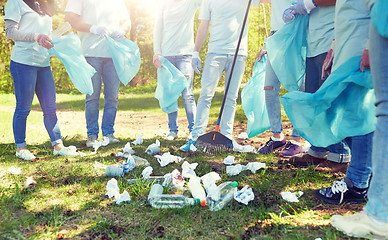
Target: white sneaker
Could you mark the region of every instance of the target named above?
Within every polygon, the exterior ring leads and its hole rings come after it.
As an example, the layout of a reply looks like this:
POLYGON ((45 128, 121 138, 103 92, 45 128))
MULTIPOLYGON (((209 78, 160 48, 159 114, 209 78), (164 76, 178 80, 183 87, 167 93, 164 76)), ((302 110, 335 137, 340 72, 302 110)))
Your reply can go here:
POLYGON ((170 132, 165 138, 165 140, 171 141, 177 138, 178 137, 177 133, 173 132, 170 132))
POLYGON ((79 153, 77 151, 75 146, 68 146, 70 147, 65 147, 58 151, 54 149, 54 155, 58 155, 68 157, 74 157, 79 156, 79 153))
POLYGON ((93 147, 93 146, 96 142, 97 141, 97 137, 92 135, 93 136, 89 136, 86 142, 86 146, 89 147, 93 147))
POLYGON ((332 216, 331 220, 331 224, 338 230, 343 232, 349 236, 365 238, 382 239, 388 239, 388 223, 380 224, 376 223, 370 219, 367 215, 365 211, 360 212, 349 216, 342 216, 336 215, 332 216))
POLYGON ((15 157, 21 158, 23 160, 27 161, 35 159, 35 156, 27 149, 23 149, 18 152, 18 150, 15 155, 17 156, 15 157))
POLYGON ((111 135, 106 136, 109 140, 109 144, 114 143, 116 143, 121 142, 119 140, 115 138, 113 134, 109 134, 111 135))

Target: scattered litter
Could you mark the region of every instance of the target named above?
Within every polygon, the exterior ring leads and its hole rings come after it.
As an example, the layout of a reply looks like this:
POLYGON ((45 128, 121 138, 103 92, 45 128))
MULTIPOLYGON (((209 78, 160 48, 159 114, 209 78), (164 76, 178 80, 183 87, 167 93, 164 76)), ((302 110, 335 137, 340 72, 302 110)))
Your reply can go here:
POLYGON ((228 176, 232 176, 237 175, 241 172, 246 170, 250 170, 253 174, 255 174, 257 170, 258 170, 265 167, 265 163, 255 162, 250 162, 245 166, 238 164, 226 167, 226 171, 228 176))
POLYGON ((138 134, 136 137, 136 140, 131 142, 133 143, 131 144, 135 145, 139 145, 143 143, 143 138, 142 134, 138 134))
POLYGON ((24 184, 26 187, 35 185, 36 183, 37 182, 33 179, 32 175, 31 177, 27 177, 26 182, 25 180, 24 184))
POLYGON ((129 194, 125 189, 124 192, 121 194, 119 194, 119 193, 115 195, 115 198, 117 199, 114 200, 118 205, 123 202, 127 202, 131 201, 131 198, 129 194))
POLYGON ((7 172, 14 175, 20 175, 22 173, 21 168, 17 168, 13 166, 10 166, 12 167, 8 168, 7 172))
POLYGON ((118 152, 116 155, 116 157, 119 157, 128 158, 128 156, 133 155, 135 152, 130 145, 129 141, 125 146, 123 150, 123 152, 118 152))
POLYGON ((142 178, 149 178, 152 173, 153 169, 151 166, 149 166, 145 168, 142 172, 142 178))
POLYGON ((196 152, 198 150, 197 147, 196 148, 194 144, 192 144, 191 143, 190 148, 189 150, 193 152, 196 152))
POLYGON ((202 176, 201 179, 202 183, 209 181, 212 181, 217 182, 221 180, 221 179, 220 175, 216 172, 212 171, 213 172, 210 172, 202 176))
POLYGON ((251 187, 250 189, 247 184, 245 187, 240 190, 237 190, 237 188, 234 189, 234 198, 237 202, 244 203, 242 204, 248 205, 248 203, 254 199, 254 194, 251 187))
POLYGON ((171 187, 176 187, 174 188, 182 189, 185 183, 184 179, 181 175, 180 171, 178 169, 174 169, 172 172, 164 175, 164 181, 162 184, 162 186, 167 186, 170 184, 171 187))
POLYGON ((155 159, 156 157, 158 161, 162 168, 163 167, 167 166, 170 163, 176 162, 175 163, 181 162, 184 158, 178 156, 172 155, 171 156, 170 152, 167 152, 162 155, 155 155, 155 159))
POLYGON ((234 160, 235 160, 235 157, 233 156, 227 156, 224 160, 224 164, 227 165, 231 165, 236 164, 234 160))
POLYGON ((150 155, 154 155, 160 153, 161 149, 160 151, 160 141, 158 140, 156 140, 156 142, 148 146, 148 147, 145 152, 150 155))
POLYGON ((233 151, 238 152, 245 152, 250 153, 251 151, 251 153, 255 151, 255 148, 253 146, 249 145, 240 145, 235 141, 233 139, 233 151))
POLYGON ((105 165, 99 162, 95 161, 94 165, 93 163, 93 168, 96 169, 106 169, 107 167, 107 165, 105 165))
POLYGON ((238 135, 238 139, 248 139, 249 138, 247 132, 242 132, 238 135))
POLYGON ((295 202, 295 203, 299 202, 299 198, 303 195, 303 192, 301 191, 297 191, 299 192, 281 192, 281 194, 282 198, 288 202, 295 202))
POLYGON ((107 190, 106 196, 107 195, 109 199, 116 195, 117 194, 119 194, 118 182, 117 181, 115 178, 113 178, 107 182, 106 190, 107 190))
POLYGON ((106 176, 115 177, 119 177, 124 175, 124 171, 123 167, 118 164, 112 164, 114 165, 110 165, 106 167, 105 172, 106 176))
POLYGON ((134 158, 136 166, 150 166, 149 162, 145 159, 134 155, 132 157, 134 158))
POLYGON ((127 181, 129 184, 133 184, 140 181, 145 181, 157 183, 161 183, 163 182, 165 178, 162 176, 151 176, 147 178, 130 179, 127 179, 127 181))
POLYGON ((221 178, 219 174, 215 172, 211 172, 207 174, 206 174, 200 178, 203 184, 207 194, 207 197, 210 198, 215 201, 218 201, 220 197, 220 193, 216 184, 217 181, 221 180, 221 178))
POLYGON ((182 164, 182 177, 184 178, 188 178, 197 177, 197 176, 194 170, 195 170, 195 169, 198 165, 198 163, 191 163, 191 164, 186 161, 182 164))

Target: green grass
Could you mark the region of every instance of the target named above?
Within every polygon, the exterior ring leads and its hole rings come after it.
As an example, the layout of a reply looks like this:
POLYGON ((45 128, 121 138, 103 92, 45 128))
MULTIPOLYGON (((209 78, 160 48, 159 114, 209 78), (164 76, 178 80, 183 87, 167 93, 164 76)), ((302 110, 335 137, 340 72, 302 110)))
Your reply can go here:
MULTIPOLYGON (((122 178, 117 178, 121 192, 127 189, 133 201, 118 205, 106 197, 106 182, 112 178, 105 176, 103 170, 93 170, 95 160, 107 165, 119 162, 113 154, 121 151, 126 143, 135 139, 135 133, 140 133, 145 129, 132 129, 119 135, 122 142, 100 148, 98 154, 82 158, 54 157, 42 121, 42 112, 32 111, 28 119, 27 140, 30 149, 40 159, 27 162, 16 159, 12 131, 12 118, 15 101, 12 94, 0 95, 0 134, 1 138, 0 145, 0 239, 55 239, 59 238, 78 239, 273 239, 349 239, 341 233, 334 230, 329 223, 331 214, 351 213, 361 209, 362 205, 353 206, 349 205, 333 206, 324 204, 314 198, 313 189, 329 186, 336 177, 330 174, 319 173, 310 168, 305 170, 292 168, 286 165, 279 167, 278 160, 274 155, 267 156, 248 153, 233 153, 237 162, 244 164, 254 161, 265 162, 267 167, 252 174, 249 170, 231 178, 226 175, 223 159, 230 154, 224 153, 214 156, 198 153, 192 154, 180 152, 178 148, 186 141, 183 137, 171 142, 161 141, 161 151, 184 157, 187 162, 198 162, 197 175, 201 176, 211 171, 217 171, 221 176, 223 181, 238 181, 240 187, 248 184, 254 191, 255 199, 246 206, 234 201, 218 212, 212 212, 207 208, 197 206, 180 209, 153 209, 147 202, 147 197, 151 184, 146 182, 127 184, 126 178, 139 178, 144 167, 137 167, 122 178), (288 203, 281 199, 280 191, 304 191, 299 203, 288 203), (14 165, 22 169, 22 175, 12 175, 7 173, 7 169, 14 165), (27 176, 32 176, 37 182, 36 187, 25 187, 24 182, 27 176)), ((120 95, 119 111, 129 112, 161 113, 158 103, 151 92, 139 94, 128 93, 120 95)), ((163 175, 176 169, 181 170, 181 163, 174 163, 162 168, 154 157, 145 154, 146 147, 157 139, 154 135, 144 139, 144 144, 133 147, 137 155, 147 159, 153 168, 153 175, 163 175)), ((81 114, 83 110, 84 95, 57 94, 58 110, 81 114)), ((77 146, 78 150, 89 153, 90 149, 84 148, 85 130, 65 128, 67 134, 64 138, 65 144, 77 146)), ((211 122, 217 118, 222 97, 222 93, 217 93, 211 111, 211 122)), ((238 106, 235 120, 246 123, 242 108, 238 106)), ((35 98, 33 109, 39 109, 39 105, 35 98)), ((76 119, 65 119, 70 122, 76 119)), ((181 101, 180 108, 184 108, 181 101)))

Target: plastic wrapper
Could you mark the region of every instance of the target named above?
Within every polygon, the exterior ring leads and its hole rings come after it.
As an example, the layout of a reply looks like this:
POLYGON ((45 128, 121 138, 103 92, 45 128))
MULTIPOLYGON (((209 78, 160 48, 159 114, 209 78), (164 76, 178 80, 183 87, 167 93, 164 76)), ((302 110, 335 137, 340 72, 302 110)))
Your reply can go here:
POLYGON ((119 189, 117 180, 114 178, 113 178, 107 182, 106 190, 107 190, 106 196, 107 194, 108 198, 111 198, 118 194, 119 194, 120 189, 119 191, 119 189))
POLYGON ((155 155, 155 159, 156 157, 161 167, 164 167, 171 163, 175 162, 176 163, 181 162, 184 158, 178 156, 172 155, 171 156, 170 152, 167 152, 162 155, 155 155))
POLYGON ((152 175, 153 168, 150 166, 146 167, 142 172, 142 178, 146 178, 150 177, 151 173, 152 175))
POLYGON ((248 205, 248 203, 254 199, 254 194, 252 188, 248 188, 250 187, 247 185, 245 186, 241 190, 237 190, 237 188, 234 189, 234 199, 238 202, 242 203, 246 205, 248 205))
POLYGON ((191 163, 191 164, 186 161, 182 164, 182 177, 184 178, 188 178, 197 177, 197 176, 194 170, 195 170, 195 169, 198 165, 198 163, 191 163))

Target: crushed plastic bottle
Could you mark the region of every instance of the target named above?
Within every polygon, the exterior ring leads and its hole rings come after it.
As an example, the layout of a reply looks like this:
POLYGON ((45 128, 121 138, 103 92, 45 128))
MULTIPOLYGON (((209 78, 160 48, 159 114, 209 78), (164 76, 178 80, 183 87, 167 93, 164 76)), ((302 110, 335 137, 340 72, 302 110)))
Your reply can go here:
POLYGON ((187 206, 193 205, 197 205, 201 204, 199 199, 191 198, 181 195, 175 195, 163 194, 163 189, 162 185, 158 184, 154 184, 151 188, 148 198, 148 201, 151 206, 155 208, 181 208, 187 206))
POLYGON ((228 181, 221 184, 217 187, 218 193, 219 191, 219 199, 216 201, 210 197, 207 198, 207 206, 208 204, 210 210, 213 211, 217 211, 221 209, 229 202, 234 198, 234 190, 238 185, 239 184, 235 181, 231 182, 232 181, 228 181))
POLYGON ((159 184, 163 183, 164 179, 164 176, 151 176, 147 178, 130 179, 129 179, 126 181, 130 184, 133 184, 140 181, 150 182, 161 183, 159 184))
POLYGON ((199 178, 194 178, 194 177, 190 179, 188 183, 188 186, 193 198, 198 198, 200 201, 200 205, 204 207, 205 205, 206 207, 206 194, 204 188, 201 186, 199 178))

